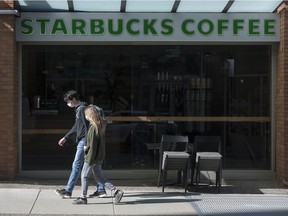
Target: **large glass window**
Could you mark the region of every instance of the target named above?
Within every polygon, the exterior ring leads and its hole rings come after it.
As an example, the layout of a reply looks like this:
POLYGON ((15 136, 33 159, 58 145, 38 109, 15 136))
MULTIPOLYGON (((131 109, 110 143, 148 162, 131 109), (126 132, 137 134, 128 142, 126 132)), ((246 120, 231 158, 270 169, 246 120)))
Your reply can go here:
POLYGON ((271 116, 270 112, 271 102, 271 46, 265 45, 187 46, 164 45, 136 46, 23 46, 22 60, 22 85, 23 95, 22 118, 22 170, 43 170, 70 169, 76 145, 72 143, 64 147, 58 146, 57 142, 74 124, 74 112, 63 101, 63 93, 74 88, 80 93, 84 102, 96 104, 103 108, 109 121, 106 133, 106 156, 104 169, 157 169, 157 155, 150 144, 159 143, 162 134, 188 134, 191 144, 195 135, 219 135, 222 139, 222 153, 224 157, 224 169, 271 169, 271 116))

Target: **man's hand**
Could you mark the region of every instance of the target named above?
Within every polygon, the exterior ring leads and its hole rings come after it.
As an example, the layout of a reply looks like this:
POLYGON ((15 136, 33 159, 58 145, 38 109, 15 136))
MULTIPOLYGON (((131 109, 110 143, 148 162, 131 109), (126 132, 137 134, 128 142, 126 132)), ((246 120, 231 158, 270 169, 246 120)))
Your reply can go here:
POLYGON ((66 143, 66 140, 64 136, 63 138, 58 141, 58 143, 61 147, 62 146, 66 143))

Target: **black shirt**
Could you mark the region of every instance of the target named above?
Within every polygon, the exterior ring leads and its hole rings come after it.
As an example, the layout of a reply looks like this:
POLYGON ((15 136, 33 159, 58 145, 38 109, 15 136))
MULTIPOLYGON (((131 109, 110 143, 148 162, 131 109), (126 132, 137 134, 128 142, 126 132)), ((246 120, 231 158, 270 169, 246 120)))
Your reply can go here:
POLYGON ((68 139, 72 139, 73 136, 76 132, 76 143, 78 143, 81 139, 85 138, 88 130, 89 124, 90 123, 86 120, 84 110, 87 105, 85 102, 80 102, 80 104, 76 107, 75 108, 75 122, 73 126, 69 132, 65 135, 65 139, 68 140, 68 139))

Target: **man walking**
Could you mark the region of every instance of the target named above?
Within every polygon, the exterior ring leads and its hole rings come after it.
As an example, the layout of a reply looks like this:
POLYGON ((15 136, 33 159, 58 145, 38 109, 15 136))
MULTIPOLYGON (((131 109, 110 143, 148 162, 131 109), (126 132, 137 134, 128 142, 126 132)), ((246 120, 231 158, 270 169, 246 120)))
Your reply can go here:
MULTIPOLYGON (((64 137, 59 140, 58 145, 62 146, 68 141, 66 140, 72 139, 73 135, 76 134, 76 140, 77 148, 72 166, 72 168, 68 182, 65 189, 54 189, 55 193, 65 198, 70 198, 74 187, 77 182, 79 174, 80 174, 82 166, 84 162, 84 147, 86 144, 86 136, 89 125, 89 122, 85 119, 84 108, 86 107, 86 103, 81 101, 79 95, 76 91, 72 90, 64 94, 64 100, 68 106, 75 109, 76 116, 74 125, 68 133, 64 137)), ((92 197, 96 196, 98 197, 102 197, 106 196, 106 192, 104 186, 101 184, 96 182, 97 190, 92 194, 88 196, 92 197)))

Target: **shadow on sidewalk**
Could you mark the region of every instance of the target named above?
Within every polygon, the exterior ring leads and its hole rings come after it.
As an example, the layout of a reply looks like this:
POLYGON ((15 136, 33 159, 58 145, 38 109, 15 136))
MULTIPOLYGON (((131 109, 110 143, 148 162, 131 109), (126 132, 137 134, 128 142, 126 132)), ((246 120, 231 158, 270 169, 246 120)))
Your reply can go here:
MULTIPOLYGON (((233 180, 223 180, 222 186, 220 194, 282 194, 288 194, 288 187, 281 185, 273 180, 241 180, 237 181, 233 180)), ((0 181, 0 188, 28 188, 47 189, 64 188, 67 182, 67 179, 40 179, 24 178, 20 178, 13 181, 0 181)), ((156 180, 111 180, 114 185, 124 190, 146 192, 150 191, 159 193, 163 187, 157 187, 156 180)), ((193 193, 206 194, 217 194, 218 192, 216 187, 212 184, 208 185, 208 183, 200 184, 197 191, 195 186, 188 188, 187 195, 193 193)), ((170 192, 180 193, 185 196, 184 190, 181 185, 173 185, 165 187, 165 191, 163 196, 171 194, 170 192)), ((93 182, 91 178, 89 189, 94 190, 93 182)), ((75 187, 81 187, 80 179, 75 187)))
MULTIPOLYGON (((160 204, 179 203, 191 203, 191 195, 196 194, 192 193, 170 192, 161 193, 163 192, 129 192, 124 194, 125 198, 125 199, 118 204, 116 205, 125 205, 150 204, 160 204)), ((197 201, 197 199, 196 199, 192 201, 197 201)))

